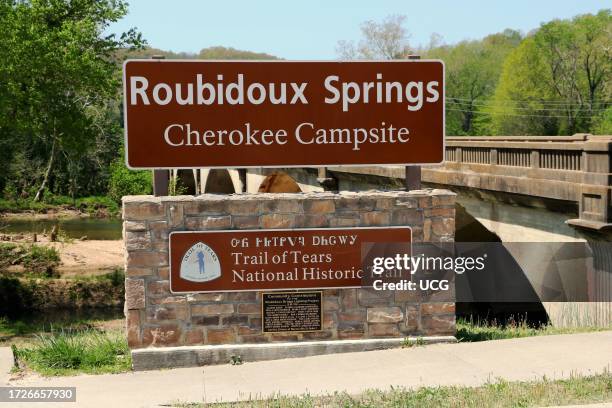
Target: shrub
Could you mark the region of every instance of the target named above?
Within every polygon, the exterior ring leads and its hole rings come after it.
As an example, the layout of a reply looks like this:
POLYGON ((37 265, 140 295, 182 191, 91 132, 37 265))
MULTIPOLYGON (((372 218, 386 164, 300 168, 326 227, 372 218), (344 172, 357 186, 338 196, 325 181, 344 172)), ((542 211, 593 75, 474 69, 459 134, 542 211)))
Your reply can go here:
POLYGON ((0 243, 0 272, 11 265, 22 265, 27 272, 35 274, 43 274, 48 277, 54 276, 57 267, 61 262, 59 251, 52 247, 48 247, 40 245, 18 245, 11 243, 0 243))
POLYGON ((151 194, 152 190, 152 177, 150 171, 133 171, 128 169, 123 162, 123 154, 121 158, 113 162, 110 167, 109 191, 108 195, 117 202, 120 202, 123 196, 128 195, 151 194))
POLYGON ((22 264, 26 270, 36 273, 43 273, 47 276, 53 276, 55 272, 55 268, 60 264, 60 254, 55 248, 38 245, 31 245, 26 251, 21 260, 22 264))

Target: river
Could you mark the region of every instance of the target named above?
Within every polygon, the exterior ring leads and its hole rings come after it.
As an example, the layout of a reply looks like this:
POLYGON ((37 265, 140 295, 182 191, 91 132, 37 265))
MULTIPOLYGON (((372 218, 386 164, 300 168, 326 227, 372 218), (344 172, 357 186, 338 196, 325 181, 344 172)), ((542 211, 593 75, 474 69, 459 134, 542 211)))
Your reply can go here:
POLYGON ((0 232, 13 234, 18 233, 41 233, 51 231, 54 225, 59 225, 59 229, 69 238, 78 239, 85 236, 90 240, 118 240, 122 239, 122 221, 117 218, 76 218, 54 219, 44 219, 40 220, 12 218, 0 220, 0 232))

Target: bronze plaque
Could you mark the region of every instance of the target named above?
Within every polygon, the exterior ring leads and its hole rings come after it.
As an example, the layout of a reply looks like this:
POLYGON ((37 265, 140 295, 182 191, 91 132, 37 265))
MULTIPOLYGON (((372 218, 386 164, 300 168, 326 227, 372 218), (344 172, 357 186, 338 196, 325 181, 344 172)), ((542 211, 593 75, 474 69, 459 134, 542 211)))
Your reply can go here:
POLYGON ((127 165, 132 168, 293 167, 343 165, 409 164, 442 163, 444 154, 444 64, 437 60, 322 62, 262 61, 129 60, 124 63, 124 122, 127 165))
POLYGON ((379 248, 371 244, 381 243, 382 249, 396 254, 411 243, 411 227, 357 227, 351 228, 240 230, 190 232, 184 231, 170 233, 170 288, 173 293, 307 289, 362 287, 367 280, 367 274, 363 267, 379 248))
POLYGON ((262 293, 262 330, 264 333, 269 332, 295 332, 318 331, 322 330, 322 292, 282 292, 262 293))

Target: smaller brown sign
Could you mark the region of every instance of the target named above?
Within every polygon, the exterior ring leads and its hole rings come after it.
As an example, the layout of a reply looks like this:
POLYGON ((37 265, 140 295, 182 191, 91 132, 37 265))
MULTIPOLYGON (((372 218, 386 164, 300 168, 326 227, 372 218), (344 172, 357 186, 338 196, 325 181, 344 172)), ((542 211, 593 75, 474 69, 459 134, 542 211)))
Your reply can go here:
POLYGON ((370 227, 272 230, 186 231, 170 233, 170 288, 173 293, 276 290, 299 290, 371 286, 370 272, 364 265, 372 265, 371 258, 375 255, 405 253, 411 244, 411 227, 390 226, 386 227, 370 227))
POLYGON ((262 320, 263 332, 294 332, 317 331, 322 330, 322 292, 286 292, 262 293, 262 320))

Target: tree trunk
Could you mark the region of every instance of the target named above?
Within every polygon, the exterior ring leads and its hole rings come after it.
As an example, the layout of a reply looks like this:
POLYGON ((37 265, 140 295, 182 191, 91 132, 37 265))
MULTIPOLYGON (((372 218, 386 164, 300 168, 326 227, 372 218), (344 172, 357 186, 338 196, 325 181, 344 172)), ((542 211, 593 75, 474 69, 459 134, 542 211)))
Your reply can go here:
POLYGON ((473 105, 469 105, 468 110, 469 111, 463 112, 462 129, 466 134, 470 134, 471 129, 472 125, 473 113, 472 114, 473 108, 474 110, 473 105))
POLYGON ((50 156, 49 160, 43 181, 34 198, 34 201, 37 202, 40 200, 46 186, 48 182, 52 168, 54 163, 56 151, 57 138, 54 137, 50 156))

